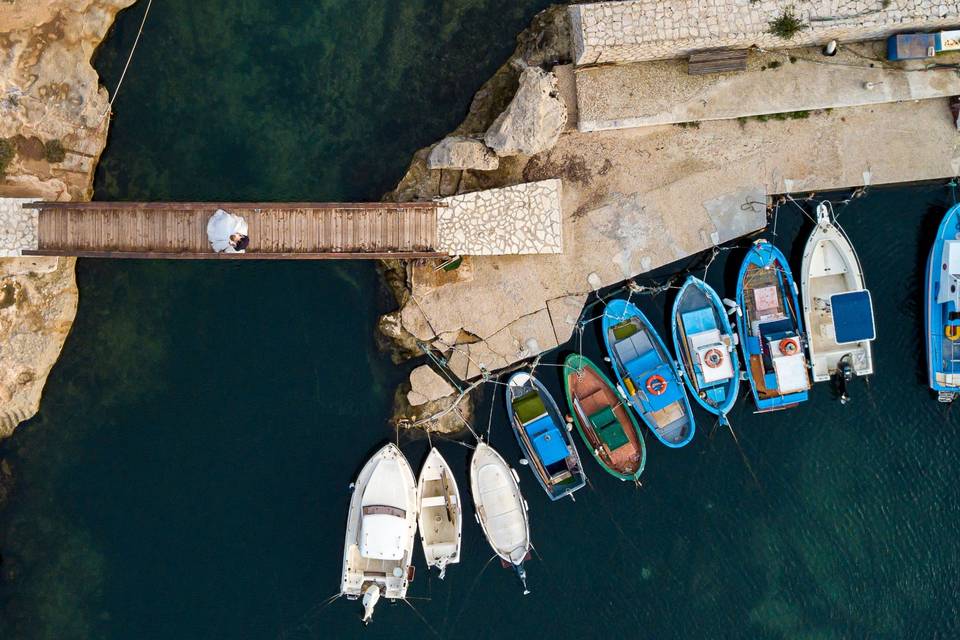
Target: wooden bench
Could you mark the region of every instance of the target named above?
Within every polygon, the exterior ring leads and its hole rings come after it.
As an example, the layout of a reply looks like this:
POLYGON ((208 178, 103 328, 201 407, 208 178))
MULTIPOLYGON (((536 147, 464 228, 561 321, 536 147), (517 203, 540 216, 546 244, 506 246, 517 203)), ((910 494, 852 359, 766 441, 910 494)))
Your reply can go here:
POLYGON ((695 52, 690 54, 688 62, 688 74, 693 75, 702 75, 712 73, 720 73, 746 70, 748 49, 736 49, 734 50, 714 50, 695 52))

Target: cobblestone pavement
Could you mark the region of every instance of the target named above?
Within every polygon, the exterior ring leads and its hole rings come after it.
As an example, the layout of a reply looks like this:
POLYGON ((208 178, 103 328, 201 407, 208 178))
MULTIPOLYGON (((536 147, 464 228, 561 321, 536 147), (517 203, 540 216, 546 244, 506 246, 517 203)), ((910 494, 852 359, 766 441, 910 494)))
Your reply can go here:
POLYGON ((446 205, 438 210, 437 249, 455 255, 510 255, 562 253, 561 179, 552 179, 503 188, 487 190, 444 198, 441 202, 446 205))
POLYGON ((38 213, 36 209, 25 209, 21 205, 34 199, 0 198, 0 257, 15 257, 20 256, 22 250, 37 248, 38 213))
POLYGON ((898 31, 931 29, 960 25, 960 0, 817 0, 806 2, 775 0, 634 0, 574 5, 570 7, 573 36, 574 61, 577 65, 650 60, 684 56, 695 50, 723 47, 748 47, 777 48, 816 45, 835 39, 848 41, 878 39, 898 31), (792 39, 787 40, 770 32, 770 23, 790 7, 804 26, 792 39))

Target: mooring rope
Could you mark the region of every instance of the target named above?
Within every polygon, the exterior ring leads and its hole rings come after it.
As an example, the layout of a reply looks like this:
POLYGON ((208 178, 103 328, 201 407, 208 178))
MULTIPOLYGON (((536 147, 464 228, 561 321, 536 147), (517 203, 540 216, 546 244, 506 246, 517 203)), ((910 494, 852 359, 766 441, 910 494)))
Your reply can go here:
POLYGON ((125 64, 113 95, 108 104, 106 111, 102 114, 98 123, 102 123, 105 118, 112 113, 113 105, 119 94, 120 89, 122 85, 141 37, 148 16, 152 5, 152 0, 148 0, 146 9, 143 16, 139 29, 125 64))

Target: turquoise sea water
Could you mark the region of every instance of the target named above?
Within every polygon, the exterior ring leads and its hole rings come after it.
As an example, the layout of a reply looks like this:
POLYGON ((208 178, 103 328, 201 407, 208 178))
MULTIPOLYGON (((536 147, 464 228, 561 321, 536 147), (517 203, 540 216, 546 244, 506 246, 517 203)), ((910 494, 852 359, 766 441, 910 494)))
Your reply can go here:
MULTIPOLYGON (((370 628, 361 627, 358 603, 323 601, 337 591, 349 484, 369 454, 394 435, 386 426, 392 390, 405 374, 375 350, 375 317, 390 306, 370 264, 223 264, 81 261, 77 272, 82 297, 75 327, 48 383, 41 412, 0 447, 18 479, 14 496, 0 519, 0 638, 101 638, 116 639, 418 637, 818 638, 952 638, 958 635, 960 480, 957 409, 939 406, 923 384, 920 290, 927 244, 951 196, 937 185, 874 190, 837 212, 860 254, 877 308, 876 377, 852 385, 853 404, 841 407, 827 385, 817 385, 808 404, 790 412, 756 417, 744 399, 731 416, 740 447, 701 412, 695 442, 681 450, 668 450, 649 438, 643 489, 617 482, 585 458, 591 484, 572 502, 550 503, 526 469, 518 466, 538 555, 527 565, 532 594, 524 598, 512 573, 500 569, 475 525, 464 526, 464 559, 442 582, 426 573, 419 548, 411 605, 382 603, 370 628)), ((220 3, 158 2, 123 92, 96 186, 98 199, 374 199, 400 177, 412 152, 458 124, 474 91, 509 53, 514 35, 543 4, 495 0, 395 3, 378 2, 220 3)), ((97 64, 112 87, 139 21, 141 5, 124 15, 97 64)), ((790 205, 776 219, 776 242, 798 263, 806 219, 790 205)), ((708 280, 729 296, 743 250, 723 252, 709 269, 708 280)), ((520 455, 496 393, 491 441, 514 464, 520 455)), ((441 442, 465 489, 468 448, 441 442)), ((663 328, 669 295, 639 302, 663 328)), ((425 441, 403 439, 403 449, 416 469, 427 452, 425 441)), ((599 359, 599 331, 595 323, 585 333, 585 354, 599 359)), ((545 366, 538 372, 554 391, 561 390, 558 370, 545 366)), ((485 429, 491 392, 477 412, 485 429)), ((544 362, 562 360, 570 345, 544 362)))

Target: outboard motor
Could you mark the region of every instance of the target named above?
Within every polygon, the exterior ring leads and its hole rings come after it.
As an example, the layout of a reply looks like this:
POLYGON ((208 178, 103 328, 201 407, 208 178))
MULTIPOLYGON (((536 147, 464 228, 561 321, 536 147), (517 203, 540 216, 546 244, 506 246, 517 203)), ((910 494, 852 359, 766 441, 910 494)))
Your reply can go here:
POLYGON ((374 583, 365 590, 363 595, 362 602, 364 608, 364 612, 362 620, 365 625, 370 623, 375 607, 381 596, 381 591, 379 585, 374 583))
POLYGON ((514 565, 514 569, 523 586, 523 595, 528 595, 530 592, 527 587, 527 583, 526 578, 527 578, 525 569, 522 563, 514 565))
POLYGON ((842 357, 838 364, 838 369, 836 375, 836 380, 840 398, 840 402, 844 405, 850 402, 851 399, 847 392, 847 384, 852 381, 854 375, 854 371, 851 360, 850 353, 842 357))

